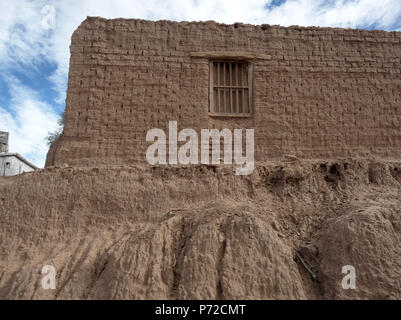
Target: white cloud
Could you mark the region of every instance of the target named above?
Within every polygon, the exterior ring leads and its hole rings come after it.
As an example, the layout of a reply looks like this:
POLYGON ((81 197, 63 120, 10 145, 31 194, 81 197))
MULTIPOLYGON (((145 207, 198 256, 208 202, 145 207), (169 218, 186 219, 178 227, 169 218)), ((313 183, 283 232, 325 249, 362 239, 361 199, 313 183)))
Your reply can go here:
POLYGON ((5 1, 0 2, 0 34, 0 70, 21 67, 21 65, 28 65, 33 66, 45 57, 51 56, 51 44, 49 31, 43 28, 41 21, 43 18, 40 11, 45 1, 39 0, 35 1, 13 0, 12 3, 5 1))
POLYGON ((390 28, 399 21, 401 14, 401 2, 397 0, 356 0, 352 1, 348 0, 338 0, 327 6, 327 1, 321 0, 289 0, 281 6, 274 9, 266 15, 267 23, 274 24, 280 24, 286 26, 291 25, 339 27, 354 28, 358 26, 368 26, 374 24, 379 28, 386 29, 390 28))
POLYGON ((39 167, 44 166, 45 159, 48 148, 45 141, 48 132, 57 129, 57 120, 59 117, 50 105, 40 100, 36 93, 26 87, 21 85, 15 78, 9 77, 12 98, 7 109, 3 106, 0 106, 0 127, 2 131, 7 131, 10 133, 9 138, 9 151, 19 153, 26 157, 39 167))

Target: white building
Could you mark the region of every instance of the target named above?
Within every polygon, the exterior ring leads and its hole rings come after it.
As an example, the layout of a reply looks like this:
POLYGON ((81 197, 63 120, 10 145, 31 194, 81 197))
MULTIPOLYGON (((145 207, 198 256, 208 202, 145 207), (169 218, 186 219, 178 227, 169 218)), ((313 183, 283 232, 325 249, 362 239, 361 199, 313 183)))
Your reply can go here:
POLYGON ((8 151, 8 140, 9 134, 8 132, 0 131, 0 153, 7 153, 8 151))
POLYGON ((33 171, 38 168, 23 157, 17 153, 0 153, 0 176, 11 176, 27 172, 33 171))
POLYGON ((27 172, 33 171, 38 168, 23 157, 17 153, 8 153, 8 132, 0 131, 0 176, 11 176, 27 172))

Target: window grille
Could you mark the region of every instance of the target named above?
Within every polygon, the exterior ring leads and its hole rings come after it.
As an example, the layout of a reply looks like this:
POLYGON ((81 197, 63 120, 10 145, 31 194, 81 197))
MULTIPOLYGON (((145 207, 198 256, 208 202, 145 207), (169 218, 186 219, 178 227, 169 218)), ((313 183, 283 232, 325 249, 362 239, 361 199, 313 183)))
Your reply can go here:
POLYGON ((211 115, 234 116, 249 116, 251 112, 251 97, 252 93, 251 89, 252 69, 251 65, 247 62, 231 61, 210 61, 210 100, 209 111, 211 115))

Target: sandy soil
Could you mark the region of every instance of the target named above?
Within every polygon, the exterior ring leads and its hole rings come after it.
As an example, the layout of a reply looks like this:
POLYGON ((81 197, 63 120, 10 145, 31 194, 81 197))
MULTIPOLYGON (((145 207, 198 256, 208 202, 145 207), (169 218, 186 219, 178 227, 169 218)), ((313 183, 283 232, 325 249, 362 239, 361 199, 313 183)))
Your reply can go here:
POLYGON ((143 167, 49 168, 13 177, 0 178, 0 299, 7 299, 295 299, 401 299, 401 162, 372 160, 302 161, 290 160, 259 164, 251 176, 234 176, 233 168, 208 166, 176 167, 143 167), (55 290, 44 290, 41 285, 43 265, 53 265, 57 272, 55 290), (340 284, 345 275, 340 272, 343 265, 353 265, 356 271, 356 289, 344 290, 340 284), (296 254, 297 250, 318 280, 314 281, 296 254))

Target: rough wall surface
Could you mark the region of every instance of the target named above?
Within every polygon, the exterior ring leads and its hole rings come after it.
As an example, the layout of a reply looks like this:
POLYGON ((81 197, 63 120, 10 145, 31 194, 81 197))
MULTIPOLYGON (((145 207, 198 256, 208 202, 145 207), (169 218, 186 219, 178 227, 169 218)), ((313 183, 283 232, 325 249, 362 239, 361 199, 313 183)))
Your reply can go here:
POLYGON ((0 177, 0 299, 353 299, 401 299, 401 162, 355 160, 323 162, 303 160, 291 163, 275 162, 258 165, 252 175, 239 177, 232 174, 232 168, 199 165, 190 167, 111 166, 47 168, 13 177, 0 177), (320 282, 314 281, 300 262, 294 260, 296 250, 307 244, 318 248, 308 263, 320 282), (356 290, 343 290, 341 283, 344 276, 341 272, 343 265, 353 265, 356 270, 356 290), (40 271, 45 264, 56 268, 56 290, 43 290, 41 283, 44 276, 40 271))
POLYGON ((288 153, 302 158, 329 158, 347 156, 359 157, 372 156, 396 158, 401 156, 401 42, 401 32, 391 32, 307 27, 254 26, 241 24, 227 25, 211 22, 182 22, 87 18, 73 34, 66 108, 66 124, 63 137, 56 148, 51 148, 47 165, 66 163, 120 162, 145 161, 145 152, 150 143, 145 141, 147 131, 152 128, 167 129, 169 119, 178 121, 178 127, 199 130, 203 128, 255 128, 255 160, 278 158, 288 153), (208 115, 209 67, 207 58, 192 57, 190 53, 207 51, 238 51, 268 54, 272 59, 253 61, 253 112, 251 118, 213 118, 208 115))

